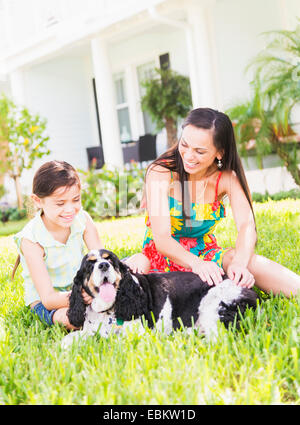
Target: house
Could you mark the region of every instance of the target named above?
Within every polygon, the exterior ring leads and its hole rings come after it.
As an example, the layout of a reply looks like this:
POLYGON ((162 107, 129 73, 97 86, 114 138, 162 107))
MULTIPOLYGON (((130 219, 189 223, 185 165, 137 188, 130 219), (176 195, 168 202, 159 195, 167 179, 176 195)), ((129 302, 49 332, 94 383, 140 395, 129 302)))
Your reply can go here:
MULTIPOLYGON (((140 110, 140 100, 143 90, 141 83, 155 68, 168 60, 172 69, 189 77, 191 84, 193 107, 206 106, 223 110, 248 96, 251 73, 245 74, 245 66, 264 46, 265 40, 260 33, 271 30, 294 28, 300 13, 300 4, 298 0, 83 0, 0 0, 0 90, 13 97, 17 103, 24 104, 31 110, 47 118, 51 153, 48 159, 63 159, 82 169, 88 168, 87 148, 102 146, 104 162, 120 166, 123 162, 122 143, 139 139, 143 134, 155 132, 155 128, 148 115, 140 110)), ((258 191, 268 189, 272 192, 289 188, 294 184, 283 168, 275 169, 265 187, 260 186, 262 179, 254 174, 256 170, 247 172, 251 190, 258 191)), ((35 170, 40 164, 36 163, 35 169, 27 172, 22 179, 24 192, 30 192, 31 179, 35 170)), ((157 152, 161 153, 166 147, 166 135, 162 131, 157 137, 157 152)), ((12 182, 6 181, 9 188, 12 182)))

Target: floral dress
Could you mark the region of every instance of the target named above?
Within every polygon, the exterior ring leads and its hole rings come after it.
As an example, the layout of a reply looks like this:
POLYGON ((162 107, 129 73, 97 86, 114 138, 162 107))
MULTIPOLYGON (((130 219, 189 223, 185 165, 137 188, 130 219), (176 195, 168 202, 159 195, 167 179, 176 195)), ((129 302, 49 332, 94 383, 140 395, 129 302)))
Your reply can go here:
MULTIPOLYGON (((215 191, 215 199, 213 203, 191 203, 191 218, 187 226, 184 223, 184 219, 182 211, 182 202, 180 202, 173 197, 169 196, 169 205, 171 225, 171 236, 187 250, 206 261, 215 261, 221 268, 224 254, 229 248, 223 248, 219 247, 213 232, 219 221, 226 216, 226 212, 223 202, 218 200, 218 186, 222 173, 220 172, 218 176, 215 191)), ((143 243, 142 253, 150 260, 151 264, 150 272, 188 271, 189 269, 183 267, 175 263, 157 251, 153 238, 150 221, 148 216, 146 216, 146 230, 143 243)))

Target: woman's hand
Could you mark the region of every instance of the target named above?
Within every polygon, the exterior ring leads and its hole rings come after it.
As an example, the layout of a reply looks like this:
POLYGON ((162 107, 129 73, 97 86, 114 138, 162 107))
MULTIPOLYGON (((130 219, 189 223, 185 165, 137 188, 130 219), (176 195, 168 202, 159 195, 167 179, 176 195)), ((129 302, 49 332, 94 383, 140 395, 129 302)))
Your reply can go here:
POLYGON ((247 268, 235 262, 233 262, 228 266, 227 273, 228 277, 238 286, 242 287, 251 288, 255 284, 255 280, 253 275, 251 274, 247 268))
POLYGON ((191 269, 194 273, 199 275, 200 279, 208 283, 209 286, 216 285, 222 282, 224 273, 223 269, 218 266, 215 262, 211 261, 205 261, 198 258, 196 258, 198 259, 191 264, 191 269))
POLYGON ((137 273, 146 274, 149 272, 150 268, 150 262, 149 260, 145 255, 141 253, 137 253, 130 257, 125 260, 124 263, 128 266, 129 266, 133 273, 137 273))
POLYGON ((83 288, 82 291, 81 291, 84 303, 88 305, 89 303, 90 305, 93 299, 93 297, 92 297, 88 294, 87 293, 83 288))

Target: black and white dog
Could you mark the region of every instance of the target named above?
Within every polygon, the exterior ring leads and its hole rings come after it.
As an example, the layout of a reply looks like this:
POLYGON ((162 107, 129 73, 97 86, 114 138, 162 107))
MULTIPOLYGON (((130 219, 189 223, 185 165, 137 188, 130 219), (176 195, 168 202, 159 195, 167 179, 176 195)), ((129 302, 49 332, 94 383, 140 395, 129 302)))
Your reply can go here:
POLYGON ((256 308, 258 297, 254 290, 239 287, 227 278, 215 286, 210 286, 202 281, 197 275, 191 272, 177 272, 144 274, 132 273, 128 266, 109 250, 90 251, 82 260, 81 266, 75 277, 70 298, 70 306, 67 313, 70 323, 79 328, 83 326, 82 330, 69 333, 63 340, 63 347, 70 345, 74 337, 94 335, 97 331, 101 336, 106 337, 112 332, 122 333, 129 327, 138 326, 140 333, 144 332, 143 323, 147 323, 148 327, 162 330, 167 333, 179 328, 183 325, 188 328, 196 327, 208 337, 217 334, 218 321, 223 322, 226 327, 235 320, 239 321, 239 313, 243 314, 247 308, 256 308), (82 296, 82 288, 93 297, 92 303, 87 306, 84 302, 82 296))

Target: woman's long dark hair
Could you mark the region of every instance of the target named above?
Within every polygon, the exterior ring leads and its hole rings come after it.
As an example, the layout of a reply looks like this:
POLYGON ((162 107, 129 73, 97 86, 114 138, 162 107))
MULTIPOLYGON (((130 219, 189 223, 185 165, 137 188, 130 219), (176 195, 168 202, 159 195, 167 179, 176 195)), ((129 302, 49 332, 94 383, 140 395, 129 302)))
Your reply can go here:
MULTIPOLYGON (((222 162, 223 164, 221 171, 230 170, 235 172, 245 195, 248 201, 254 217, 251 196, 241 161, 237 151, 237 147, 232 123, 229 117, 224 113, 208 108, 198 108, 191 111, 183 122, 182 130, 188 125, 192 125, 198 128, 205 129, 213 131, 213 142, 217 151, 223 152, 222 162)), ((188 174, 184 169, 182 159, 178 149, 179 141, 174 146, 158 157, 148 168, 154 165, 159 165, 171 171, 178 173, 181 185, 183 213, 184 218, 187 218, 186 211, 184 206, 188 198, 188 193, 184 193, 185 183, 188 179, 188 174)), ((217 162, 217 158, 214 160, 217 162)))

